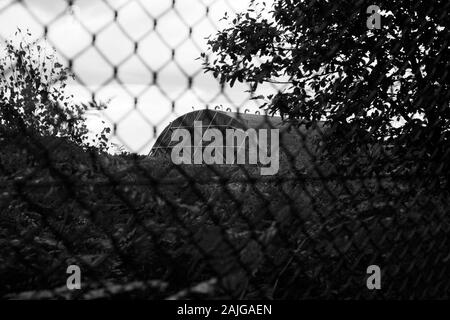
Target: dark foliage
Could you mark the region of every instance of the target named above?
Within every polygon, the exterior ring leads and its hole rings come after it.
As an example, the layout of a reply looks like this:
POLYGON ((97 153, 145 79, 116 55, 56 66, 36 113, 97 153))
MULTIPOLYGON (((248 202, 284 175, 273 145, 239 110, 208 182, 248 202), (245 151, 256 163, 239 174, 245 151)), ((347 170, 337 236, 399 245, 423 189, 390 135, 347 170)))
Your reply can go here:
POLYGON ((224 83, 250 82, 254 91, 262 83, 285 83, 289 87, 274 96, 261 96, 270 112, 311 122, 325 119, 332 130, 328 136, 327 151, 333 162, 339 164, 339 170, 354 174, 362 171, 367 174, 391 172, 440 174, 447 177, 449 172, 450 78, 448 67, 450 62, 449 1, 376 1, 381 10, 381 29, 368 29, 365 24, 369 16, 366 11, 372 1, 331 0, 307 1, 275 0, 272 9, 263 3, 229 19, 232 25, 209 40, 210 50, 214 55, 213 60, 205 59, 205 68, 224 83), (358 167, 360 156, 370 156, 370 161, 358 167), (357 164, 349 167, 343 158, 357 164))
POLYGON ((173 166, 163 159, 133 159, 82 151, 69 142, 60 141, 60 148, 51 148, 45 156, 35 147, 38 140, 31 144, 15 141, 0 155, 0 191, 1 295, 25 298, 90 298, 113 297, 165 298, 169 297, 234 298, 378 298, 443 298, 447 296, 450 276, 448 266, 449 240, 448 195, 443 193, 430 194, 420 178, 405 180, 390 178, 344 180, 311 178, 310 174, 300 177, 286 170, 276 179, 261 180, 255 167, 173 166), (366 269, 369 264, 383 265, 383 290, 378 294, 365 289, 366 269), (82 269, 83 289, 74 293, 65 289, 65 267, 77 263, 82 269))
POLYGON ((57 61, 55 51, 36 43, 29 41, 31 35, 28 31, 24 35, 20 29, 16 33, 16 39, 6 41, 0 64, 0 134, 5 137, 15 137, 19 135, 26 137, 63 137, 78 145, 86 147, 94 145, 101 150, 106 150, 106 135, 110 129, 106 128, 92 141, 88 142, 88 129, 85 123, 85 112, 90 109, 101 109, 105 106, 94 101, 88 104, 74 104, 72 96, 66 93, 67 79, 73 76, 70 71, 57 61))
MULTIPOLYGON (((111 156, 102 151, 106 144, 99 142, 96 149, 86 144, 83 114, 85 106, 77 107, 58 90, 23 45, 7 47, 9 58, 15 60, 16 76, 10 77, 6 65, 2 63, 0 162, 0 296, 19 298, 274 298, 448 298, 450 285, 448 191, 429 187, 430 168, 421 175, 410 168, 422 161, 405 162, 398 150, 405 148, 411 157, 432 157, 426 149, 419 147, 417 156, 412 145, 413 137, 438 137, 438 146, 444 146, 447 122, 446 113, 439 113, 440 124, 433 128, 428 116, 406 124, 398 130, 390 125, 388 119, 438 108, 448 102, 444 95, 432 95, 420 108, 416 102, 424 88, 419 84, 417 71, 408 76, 399 61, 387 55, 395 46, 387 34, 389 30, 400 39, 400 48, 408 43, 399 28, 368 32, 348 12, 362 7, 346 1, 316 1, 309 7, 304 2, 278 1, 273 14, 275 22, 243 15, 236 19, 234 27, 223 32, 212 42, 213 50, 225 59, 216 61, 214 71, 226 81, 244 80, 256 83, 280 76, 286 70, 293 87, 271 99, 270 109, 287 115, 314 121, 325 115, 330 117, 331 127, 323 139, 328 142, 343 136, 332 153, 339 160, 295 159, 312 162, 303 173, 284 167, 276 177, 262 178, 254 166, 174 166, 164 158, 145 158, 129 154, 111 156), (366 269, 369 264, 380 264, 383 269, 383 291, 368 291, 365 285, 366 269), (82 268, 82 291, 68 291, 65 286, 66 267, 75 263, 82 268), (394 79, 385 72, 398 65, 398 81, 404 81, 394 101, 386 100, 388 88, 394 79), (268 64, 250 65, 253 57, 268 57, 268 64), (306 85, 315 89, 314 99, 306 99, 306 85), (341 78, 330 79, 322 72, 342 72, 341 78), (382 154, 387 154, 394 163, 386 167, 382 154), (366 54, 369 61, 356 56, 358 52, 366 54), (384 50, 372 55, 378 45, 384 50)), ((410 13, 411 20, 398 20, 408 26, 423 17, 412 10, 425 5, 419 2, 406 6, 397 1, 385 3, 398 13, 410 13)), ((436 51, 440 82, 435 90, 448 88, 448 74, 441 73, 441 60, 449 57, 436 51)), ((65 70, 55 63, 56 80, 64 88, 65 70)), ((438 50, 439 41, 447 41, 445 35, 431 43, 430 50, 438 50)), ((437 13, 431 10, 430 18, 444 10, 444 2, 436 2, 437 13)), ((399 59, 410 57, 404 47, 394 54, 399 59)), ((416 57, 422 47, 412 44, 416 57)), ((442 171, 434 171, 442 179, 442 171)))

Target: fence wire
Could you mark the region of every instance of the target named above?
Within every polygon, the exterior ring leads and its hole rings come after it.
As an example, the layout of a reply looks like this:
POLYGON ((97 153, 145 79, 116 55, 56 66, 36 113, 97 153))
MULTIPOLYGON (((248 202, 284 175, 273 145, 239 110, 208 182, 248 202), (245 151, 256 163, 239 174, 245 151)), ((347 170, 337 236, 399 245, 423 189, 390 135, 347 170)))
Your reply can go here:
MULTIPOLYGON (((448 178, 442 171, 388 172, 344 172, 334 163, 324 163, 318 152, 329 134, 322 121, 311 126, 254 111, 259 105, 244 91, 251 87, 245 83, 233 89, 204 74, 201 64, 193 61, 205 50, 204 31, 214 32, 222 28, 217 18, 227 10, 235 14, 236 1, 177 0, 169 1, 105 1, 91 1, 89 14, 98 15, 98 19, 83 19, 83 10, 88 4, 77 1, 65 1, 38 9, 33 1, 0 1, 0 20, 11 22, 19 12, 37 29, 36 43, 48 43, 55 47, 58 57, 74 74, 75 101, 80 97, 95 101, 106 100, 113 95, 110 106, 96 113, 109 129, 107 138, 119 147, 102 152, 50 134, 36 134, 18 110, 12 109, 2 87, 2 118, 0 169, 0 295, 4 298, 33 299, 95 299, 100 298, 205 299, 221 298, 250 299, 358 298, 367 299, 392 298, 399 299, 448 298, 450 289, 448 191, 429 187, 448 178), (260 175, 261 165, 236 164, 206 165, 174 164, 170 156, 174 146, 170 138, 177 128, 195 132, 195 121, 203 121, 202 130, 214 128, 223 133, 228 129, 280 129, 279 170, 275 175, 260 175), (381 290, 371 290, 367 287, 368 267, 374 265, 381 269, 381 290), (67 285, 69 265, 77 265, 81 271, 81 289, 70 290, 67 285), (69 13, 78 38, 72 40, 61 24, 69 13), (17 120, 17 132, 8 128, 6 114, 17 120), (143 74, 147 82, 136 85, 134 71, 143 74)), ((258 89, 267 94, 287 87, 272 84, 258 89)), ((7 81, 18 64, 0 70, 7 81)), ((443 11, 443 28, 448 28, 448 11, 443 11)), ((369 151, 358 158, 370 163, 372 156, 369 151)), ((0 37, 7 39, 7 33, 0 30, 0 37)), ((55 111, 58 119, 64 111, 55 111)))

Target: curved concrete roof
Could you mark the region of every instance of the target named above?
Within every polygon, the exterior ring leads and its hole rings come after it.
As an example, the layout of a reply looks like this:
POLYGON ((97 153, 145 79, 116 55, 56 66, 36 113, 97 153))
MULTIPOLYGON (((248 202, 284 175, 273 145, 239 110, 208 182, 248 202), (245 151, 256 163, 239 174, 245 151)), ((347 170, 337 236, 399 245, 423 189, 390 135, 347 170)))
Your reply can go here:
POLYGON ((172 132, 178 128, 184 128, 192 131, 194 127, 194 121, 202 121, 204 127, 223 129, 232 128, 239 128, 245 130, 251 128, 257 129, 262 128, 268 129, 275 128, 280 130, 280 150, 291 155, 287 158, 295 159, 295 162, 300 161, 304 164, 309 161, 305 159, 310 157, 313 152, 312 148, 317 142, 316 138, 320 137, 323 127, 323 123, 320 123, 314 128, 307 129, 300 121, 284 120, 280 117, 273 117, 265 115, 261 115, 245 113, 227 112, 217 110, 205 109, 190 112, 184 115, 179 117, 169 124, 158 137, 149 155, 158 155, 162 150, 165 153, 171 149, 174 144, 179 143, 171 141, 172 132))
POLYGON ((155 153, 160 149, 166 149, 171 147, 171 135, 172 131, 178 128, 193 128, 194 121, 202 121, 205 127, 218 128, 239 128, 244 130, 250 128, 278 128, 282 130, 289 125, 280 118, 282 117, 272 117, 264 115, 260 115, 245 113, 227 112, 216 110, 205 109, 203 110, 196 110, 179 117, 169 124, 162 132, 157 139, 150 153, 151 154, 155 153))

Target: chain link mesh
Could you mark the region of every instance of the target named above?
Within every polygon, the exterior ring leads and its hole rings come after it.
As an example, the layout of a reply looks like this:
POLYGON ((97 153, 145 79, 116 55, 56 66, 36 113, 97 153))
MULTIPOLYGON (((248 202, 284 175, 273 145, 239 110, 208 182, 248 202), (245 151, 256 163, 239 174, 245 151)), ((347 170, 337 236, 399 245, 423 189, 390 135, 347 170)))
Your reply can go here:
MULTIPOLYGON (((142 154, 121 153, 109 154, 92 152, 52 137, 35 137, 23 127, 23 136, 13 137, 13 144, 4 144, 0 164, 0 297, 24 299, 90 299, 112 297, 163 299, 207 298, 286 299, 325 298, 446 298, 450 291, 448 194, 424 194, 429 178, 418 175, 342 175, 320 162, 316 148, 327 133, 320 123, 310 128, 255 113, 259 105, 246 90, 250 87, 245 84, 230 88, 204 72, 196 59, 205 48, 205 36, 220 29, 219 17, 226 11, 237 12, 236 0, 125 1, 73 1, 47 2, 48 11, 39 10, 33 1, 0 1, 0 20, 23 19, 48 43, 55 47, 61 61, 74 72, 75 79, 71 84, 77 99, 111 100, 110 107, 92 115, 92 119, 104 119, 112 130, 109 138, 121 149, 142 154), (167 140, 173 130, 183 126, 192 128, 196 119, 214 128, 280 128, 280 170, 275 176, 260 176, 258 166, 240 165, 174 165, 167 156, 172 147, 167 140), (382 271, 383 290, 369 291, 366 286, 367 268, 378 264, 382 271), (66 286, 68 265, 78 265, 82 271, 82 289, 71 291, 66 286), (69 13, 78 32, 76 41, 60 26, 69 13), (146 83, 134 83, 141 76, 146 79, 146 83), (98 17, 85 20, 82 14, 98 17)), ((259 90, 276 92, 284 86, 272 84, 259 90)), ((7 39, 7 32, 4 28, 0 36, 7 39)))

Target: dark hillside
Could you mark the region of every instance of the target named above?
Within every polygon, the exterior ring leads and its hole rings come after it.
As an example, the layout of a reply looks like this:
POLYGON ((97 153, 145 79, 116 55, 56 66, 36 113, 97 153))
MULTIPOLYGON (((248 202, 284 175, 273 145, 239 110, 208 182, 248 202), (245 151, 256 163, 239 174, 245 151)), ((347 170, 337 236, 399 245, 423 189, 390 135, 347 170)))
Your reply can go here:
MULTIPOLYGON (((113 296, 166 297, 203 282, 208 283, 205 295, 211 297, 243 296, 247 298, 264 297, 283 298, 320 297, 354 297, 360 295, 359 287, 368 264, 377 261, 387 266, 386 276, 389 290, 383 291, 385 296, 420 297, 445 296, 445 287, 435 292, 422 291, 421 287, 450 278, 445 253, 450 249, 448 216, 444 209, 449 200, 445 194, 424 195, 420 181, 398 181, 394 179, 341 181, 338 177, 323 180, 286 171, 280 176, 261 178, 255 167, 213 166, 173 166, 162 158, 147 158, 128 156, 114 156, 85 151, 59 138, 38 138, 42 145, 50 147, 48 152, 38 152, 35 146, 19 147, 17 143, 5 144, 1 155, 0 240, 2 248, 0 268, 1 295, 30 291, 43 298, 51 294, 41 288, 54 289, 64 285, 58 276, 69 263, 84 265, 89 284, 80 294, 89 295, 105 281, 112 292, 100 291, 93 297, 113 296), (424 277, 423 270, 431 267, 433 272, 424 277), (51 167, 46 162, 46 157, 52 158, 51 167)), ((67 298, 70 293, 62 289, 51 292, 67 298)))

